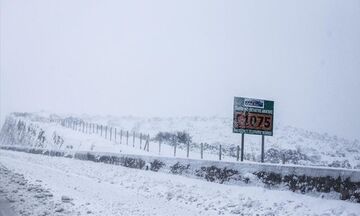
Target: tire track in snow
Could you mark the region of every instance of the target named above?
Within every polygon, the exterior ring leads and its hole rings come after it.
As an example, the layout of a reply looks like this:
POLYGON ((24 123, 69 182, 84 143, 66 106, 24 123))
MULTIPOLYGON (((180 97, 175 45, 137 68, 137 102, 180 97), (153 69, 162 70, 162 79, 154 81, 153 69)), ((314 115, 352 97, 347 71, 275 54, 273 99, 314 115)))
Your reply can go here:
MULTIPOLYGON (((90 212, 97 215, 176 215, 180 214, 185 215, 191 215, 192 209, 188 210, 182 206, 178 208, 178 212, 172 213, 169 209, 162 201, 143 196, 136 187, 125 187, 104 181, 98 178, 87 175, 74 174, 68 169, 61 169, 54 167, 49 167, 51 163, 44 165, 27 158, 23 161, 21 157, 13 158, 2 155, 1 163, 8 167, 22 173, 28 178, 33 181, 39 180, 53 191, 60 196, 64 195, 69 196, 74 200, 75 208, 83 214, 90 212), (84 211, 84 207, 92 210, 84 211)), ((44 159, 53 159, 44 157, 44 159)))
POLYGON ((360 205, 343 201, 320 199, 286 191, 268 190, 256 187, 245 187, 215 184, 193 179, 185 178, 185 177, 132 169, 111 165, 64 158, 55 158, 39 155, 34 155, 16 152, 0 151, 0 161, 16 170, 19 170, 32 179, 39 178, 58 194, 70 194, 80 211, 86 205, 97 215, 228 215, 233 214, 258 215, 356 215, 360 210, 360 205), (27 169, 31 163, 32 168, 27 169))

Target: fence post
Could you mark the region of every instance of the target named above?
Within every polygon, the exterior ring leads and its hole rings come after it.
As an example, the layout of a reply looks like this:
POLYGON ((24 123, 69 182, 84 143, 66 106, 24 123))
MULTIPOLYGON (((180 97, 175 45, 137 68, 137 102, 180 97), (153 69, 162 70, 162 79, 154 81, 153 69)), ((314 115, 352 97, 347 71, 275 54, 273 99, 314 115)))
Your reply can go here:
POLYGON ((187 142, 187 158, 189 158, 189 148, 190 142, 187 142))
POLYGON ((133 147, 135 147, 135 131, 133 131, 133 147))
POLYGON ((150 138, 149 133, 147 139, 148 140, 147 143, 148 141, 147 146, 147 152, 149 152, 150 138))
POLYGON ((201 143, 201 153, 200 151, 201 155, 201 159, 203 159, 203 143, 201 143))
POLYGON ((122 140, 123 132, 121 128, 120 133, 120 144, 122 144, 122 140))
POLYGON ((146 140, 145 139, 144 151, 145 149, 148 153, 149 151, 149 135, 145 138, 146 140))
POLYGON ((223 159, 222 158, 222 147, 223 146, 219 145, 219 160, 223 159))
POLYGON ((240 148, 238 144, 237 147, 237 161, 239 161, 240 148))
POLYGON ((100 135, 102 136, 103 132, 103 125, 100 125, 100 133, 101 131, 100 135))
POLYGON ((159 156, 161 152, 161 140, 159 138, 159 156))
POLYGON ((129 134, 127 130, 126 137, 126 145, 128 145, 128 142, 129 134))
POLYGON ((145 142, 143 150, 145 151, 147 147, 147 139, 144 135, 144 140, 145 142))
POLYGON ((140 133, 140 150, 142 147, 142 133, 140 133))
POLYGON ((83 122, 82 125, 83 125, 83 129, 82 131, 84 134, 85 130, 85 122, 83 122))
POLYGON ((116 144, 116 140, 117 130, 115 126, 114 131, 114 138, 116 144))
POLYGON ((174 143, 174 157, 176 157, 176 153, 177 143, 174 143))
POLYGON ((110 142, 112 139, 112 127, 109 127, 110 142))
POLYGON ((105 139, 107 139, 107 134, 108 126, 105 126, 105 139))

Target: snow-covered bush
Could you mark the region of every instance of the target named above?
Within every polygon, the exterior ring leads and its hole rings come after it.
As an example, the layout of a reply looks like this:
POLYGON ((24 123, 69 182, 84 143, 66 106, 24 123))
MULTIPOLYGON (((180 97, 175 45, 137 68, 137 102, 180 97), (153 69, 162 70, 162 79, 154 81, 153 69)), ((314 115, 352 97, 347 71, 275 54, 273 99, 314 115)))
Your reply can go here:
MULTIPOLYGON (((161 132, 157 133, 153 139, 155 141, 156 141, 168 144, 173 146, 176 145, 182 144, 183 145, 182 148, 186 143, 186 145, 192 143, 192 138, 189 133, 188 133, 184 131, 178 131, 176 132, 161 132)), ((181 148, 180 145, 179 147, 181 148)))
MULTIPOLYGON (((28 118, 29 115, 25 113, 14 113, 6 118, 5 122, 2 127, 0 133, 0 144, 5 145, 17 145, 30 147, 43 148, 54 148, 59 149, 65 142, 63 137, 59 135, 56 131, 49 131, 42 128, 35 122, 23 118, 24 116, 28 118)), ((42 118, 33 118, 38 120, 42 118)))

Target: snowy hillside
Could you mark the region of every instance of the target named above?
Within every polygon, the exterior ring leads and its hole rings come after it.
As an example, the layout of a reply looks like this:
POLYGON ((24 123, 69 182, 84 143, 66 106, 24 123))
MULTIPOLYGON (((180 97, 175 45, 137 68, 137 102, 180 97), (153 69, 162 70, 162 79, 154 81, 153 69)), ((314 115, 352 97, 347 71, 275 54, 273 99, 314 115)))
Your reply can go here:
MULTIPOLYGON (((285 155, 285 163, 308 165, 325 166, 360 169, 360 140, 349 140, 335 136, 305 130, 289 126, 276 125, 273 137, 266 137, 265 150, 267 154, 265 160, 269 162, 279 163, 283 163, 283 155, 285 155)), ((103 117, 81 116, 85 121, 94 122, 121 128, 125 130, 148 133, 153 136, 160 131, 164 132, 187 131, 193 138, 193 142, 198 143, 207 143, 216 147, 220 144, 224 146, 233 146, 240 145, 241 135, 232 133, 232 119, 221 117, 194 117, 172 118, 144 118, 128 116, 122 117, 103 117)), ((260 158, 261 138, 256 136, 245 135, 245 159, 259 162, 260 158)))
MULTIPOLYGON (((57 124, 53 123, 56 120, 60 121, 65 119, 78 122, 87 122, 106 126, 110 127, 129 132, 129 136, 135 132, 139 137, 139 133, 149 134, 152 139, 160 132, 168 132, 185 131, 192 137, 191 154, 199 158, 199 143, 205 143, 204 153, 208 159, 216 159, 218 154, 219 145, 222 145, 223 159, 228 160, 235 160, 235 150, 237 145, 240 145, 240 135, 232 133, 232 120, 227 118, 217 117, 206 117, 162 118, 118 117, 108 116, 107 117, 91 116, 69 116, 65 115, 61 116, 47 113, 38 113, 34 114, 13 114, 13 119, 17 119, 21 118, 24 122, 28 122, 35 131, 40 125, 50 137, 47 141, 51 140, 52 145, 56 145, 56 136, 65 134, 66 140, 62 149, 91 150, 113 152, 124 151, 128 153, 140 153, 126 146, 119 147, 112 142, 106 141, 101 137, 90 134, 84 134, 69 130, 57 124)), ((360 169, 360 142, 357 140, 352 141, 337 137, 304 130, 288 126, 277 125, 275 129, 273 137, 266 137, 265 150, 265 162, 307 165, 338 167, 360 169)), ((247 135, 245 137, 245 159, 251 161, 260 161, 260 137, 247 135)), ((172 147, 167 145, 163 145, 162 151, 172 154, 172 147)), ((179 145, 178 153, 180 156, 185 154, 185 149, 179 145)), ((151 140, 150 151, 157 146, 156 141, 151 140)), ((142 151, 141 154, 148 154, 142 151)), ((132 141, 130 136, 130 146, 132 141)), ((25 141, 21 139, 21 144, 25 141)), ((157 152, 156 148, 152 152, 157 152)), ((136 140, 137 145, 139 141, 136 140)))

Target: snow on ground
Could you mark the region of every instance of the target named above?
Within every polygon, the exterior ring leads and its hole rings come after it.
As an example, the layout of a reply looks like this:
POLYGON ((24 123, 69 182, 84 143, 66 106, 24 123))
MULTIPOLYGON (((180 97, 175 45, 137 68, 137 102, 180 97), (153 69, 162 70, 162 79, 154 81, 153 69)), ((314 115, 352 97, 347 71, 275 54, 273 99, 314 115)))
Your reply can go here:
POLYGON ((0 196, 0 216, 15 216, 15 212, 10 208, 10 202, 6 199, 1 196, 1 193, 0 196))
MULTIPOLYGON (((337 200, 330 200, 323 198, 311 197, 287 191, 270 190, 259 187, 222 185, 179 176, 134 169, 106 164, 63 158, 48 157, 46 156, 0 150, 0 164, 2 168, 1 179, 1 187, 6 189, 6 196, 19 198, 19 192, 29 202, 36 196, 33 190, 25 190, 32 185, 38 185, 36 191, 41 191, 40 194, 52 194, 52 196, 43 196, 42 208, 51 211, 58 208, 57 204, 62 203, 64 211, 71 213, 79 212, 80 215, 221 215, 331 215, 359 215, 360 209, 359 204, 337 200), (63 196, 67 196, 72 204, 67 206, 61 201, 63 196), (16 182, 18 178, 23 180, 16 182), (24 183, 29 186, 20 185, 24 183)), ((28 205, 23 205, 21 201, 17 200, 11 204, 18 212, 26 210, 28 205)), ((27 215, 40 215, 35 213, 27 215)))
MULTIPOLYGON (((338 162, 346 165, 339 165, 339 167, 350 168, 350 167, 360 169, 360 158, 359 156, 360 140, 349 140, 325 133, 319 133, 277 123, 274 129, 274 136, 265 138, 265 151, 271 148, 279 150, 294 150, 306 155, 312 160, 298 161, 299 164, 308 165, 337 166, 338 162)), ((241 136, 232 132, 232 127, 233 123, 232 116, 226 117, 220 117, 216 116, 208 117, 195 117, 151 118, 134 117, 130 116, 120 117, 110 116, 104 117, 96 116, 79 116, 86 121, 104 124, 120 128, 125 130, 138 131, 148 133, 152 136, 156 134, 160 131, 170 132, 175 131, 187 131, 193 138, 193 142, 200 143, 208 143, 217 147, 220 144, 224 146, 235 145, 240 145, 241 136)), ((255 160, 259 161, 261 145, 261 136, 245 135, 245 146, 244 150, 248 160, 255 160)))
MULTIPOLYGON (((37 179, 31 183, 26 179, 25 180, 24 175, 16 173, 12 171, 5 167, 0 163, 0 199, 3 198, 4 200, 4 208, 8 208, 8 205, 16 210, 12 212, 12 209, 8 209, 5 211, 3 216, 23 215, 24 216, 36 215, 40 216, 51 215, 57 216, 64 215, 76 215, 72 209, 72 205, 69 199, 69 203, 64 199, 54 199, 52 194, 49 189, 45 188, 41 185, 41 180, 37 179)), ((2 215, 1 210, 0 211, 0 215, 2 215)))
MULTIPOLYGON (((57 124, 49 123, 51 119, 63 119, 72 116, 71 119, 83 120, 87 122, 105 125, 109 127, 117 128, 118 130, 129 131, 129 145, 132 145, 132 132, 147 134, 153 137, 159 132, 164 132, 187 131, 192 137, 193 144, 206 143, 216 148, 212 150, 210 149, 204 149, 205 158, 214 160, 218 158, 218 148, 221 143, 224 152, 222 159, 232 161, 236 160, 234 156, 230 157, 230 152, 234 153, 230 148, 240 144, 241 135, 232 133, 232 117, 190 117, 158 118, 145 118, 128 116, 122 117, 108 116, 66 115, 59 116, 47 113, 30 113, 22 115, 24 120, 40 125, 41 128, 49 128, 53 132, 67 137, 66 145, 70 146, 74 145, 75 150, 90 150, 112 152, 119 152, 122 148, 103 142, 105 139, 98 136, 88 136, 92 134, 79 134, 82 132, 73 133, 65 131, 57 124)), ((319 133, 280 124, 277 124, 274 130, 274 136, 265 138, 265 161, 273 163, 282 163, 282 153, 289 157, 284 162, 288 164, 293 164, 317 166, 326 166, 348 168, 360 169, 360 140, 349 140, 324 133, 319 133)), ((255 161, 260 161, 260 156, 261 140, 259 136, 246 135, 244 151, 246 160, 255 161)), ((173 149, 168 145, 163 145, 162 154, 170 156, 173 155, 173 149)), ((190 149, 190 154, 192 158, 200 158, 199 148, 190 149)), ((158 144, 154 142, 150 142, 150 152, 158 153, 158 144)), ((186 153, 184 150, 177 149, 179 157, 185 157, 186 153)), ((137 138, 135 144, 136 149, 140 147, 139 139, 137 138)), ((123 136, 123 145, 126 139, 123 136)), ((129 149, 126 151, 133 151, 129 149)))
MULTIPOLYGON (((45 131, 46 139, 47 144, 43 147, 46 149, 53 149, 57 150, 59 149, 66 151, 82 151, 105 152, 142 155, 165 156, 169 157, 174 155, 174 147, 163 143, 161 146, 161 150, 159 153, 159 142, 149 141, 149 152, 144 150, 145 141, 136 136, 134 140, 131 133, 127 141, 125 135, 122 136, 121 143, 119 133, 116 140, 113 133, 111 141, 109 138, 109 131, 107 134, 107 139, 104 132, 101 136, 100 132, 96 133, 90 132, 85 133, 80 129, 75 130, 71 128, 64 127, 59 124, 54 122, 34 121, 28 118, 19 118, 24 121, 29 125, 31 124, 45 131), (64 140, 64 144, 60 147, 52 143, 52 134, 59 134, 64 140)), ((212 154, 209 152, 204 152, 203 157, 204 159, 213 160, 218 160, 218 154, 212 154)), ((178 147, 176 151, 176 156, 180 158, 187 158, 186 149, 181 149, 178 147)), ((191 151, 188 158, 196 159, 200 159, 200 152, 191 151)), ((236 161, 236 158, 225 155, 222 155, 222 161, 236 161)), ((33 140, 31 142, 25 143, 26 147, 34 146, 37 142, 33 140)), ((21 138, 13 143, 13 145, 20 144, 25 144, 21 138)), ((5 131, 1 136, 7 136, 5 131)), ((15 133, 17 137, 15 138, 21 137, 19 134, 15 133)), ((5 145, 7 141, 1 144, 5 145)))

